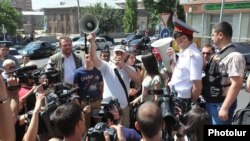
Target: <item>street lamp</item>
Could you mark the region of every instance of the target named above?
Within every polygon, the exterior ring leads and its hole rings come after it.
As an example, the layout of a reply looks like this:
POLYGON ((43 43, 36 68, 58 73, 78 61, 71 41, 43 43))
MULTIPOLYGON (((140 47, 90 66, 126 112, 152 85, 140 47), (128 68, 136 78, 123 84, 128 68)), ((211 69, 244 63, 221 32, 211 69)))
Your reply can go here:
POLYGON ((2 32, 4 36, 4 42, 6 40, 5 38, 5 34, 7 33, 7 31, 5 27, 3 23, 2 26, 2 32))

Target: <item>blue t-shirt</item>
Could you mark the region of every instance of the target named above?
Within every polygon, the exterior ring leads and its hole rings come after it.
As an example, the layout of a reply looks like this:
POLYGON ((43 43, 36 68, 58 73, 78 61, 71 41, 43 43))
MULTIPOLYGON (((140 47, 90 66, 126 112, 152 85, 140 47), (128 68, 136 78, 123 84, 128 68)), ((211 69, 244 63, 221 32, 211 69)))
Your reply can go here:
POLYGON ((122 132, 123 134, 126 139, 126 140, 131 141, 140 141, 141 139, 141 137, 139 133, 137 133, 137 131, 133 129, 124 127, 122 127, 122 132))
POLYGON ((85 68, 81 67, 77 69, 75 74, 74 77, 74 84, 78 84, 79 88, 80 88, 78 92, 78 93, 81 98, 85 98, 87 95, 88 94, 91 100, 92 99, 102 96, 101 95, 100 86, 100 82, 104 81, 103 80, 101 73, 98 69, 94 68, 93 70, 86 70, 85 68), (84 90, 86 89, 88 85, 90 85, 88 89, 89 90, 84 90))

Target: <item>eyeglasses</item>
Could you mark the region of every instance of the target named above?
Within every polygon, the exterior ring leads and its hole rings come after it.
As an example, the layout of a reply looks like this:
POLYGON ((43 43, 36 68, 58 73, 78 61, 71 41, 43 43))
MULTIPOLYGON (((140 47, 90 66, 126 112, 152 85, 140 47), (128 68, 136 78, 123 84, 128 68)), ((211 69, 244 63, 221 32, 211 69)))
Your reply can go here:
POLYGON ((210 56, 212 54, 209 52, 202 52, 203 55, 207 55, 210 56))

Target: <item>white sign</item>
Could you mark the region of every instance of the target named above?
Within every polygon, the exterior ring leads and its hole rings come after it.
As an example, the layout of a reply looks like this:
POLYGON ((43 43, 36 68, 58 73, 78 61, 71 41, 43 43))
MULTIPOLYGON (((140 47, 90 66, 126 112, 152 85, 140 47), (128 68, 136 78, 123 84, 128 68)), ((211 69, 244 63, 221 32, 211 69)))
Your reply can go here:
POLYGON ((161 13, 160 15, 163 22, 164 27, 166 27, 170 16, 170 13, 161 13))

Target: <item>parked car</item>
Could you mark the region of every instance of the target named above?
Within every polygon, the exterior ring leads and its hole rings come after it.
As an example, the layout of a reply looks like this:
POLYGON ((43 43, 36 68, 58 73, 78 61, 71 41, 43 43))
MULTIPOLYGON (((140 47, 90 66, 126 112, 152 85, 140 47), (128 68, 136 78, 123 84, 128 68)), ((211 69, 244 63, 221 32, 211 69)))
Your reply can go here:
MULTIPOLYGON (((97 50, 99 49, 103 50, 101 49, 110 49, 108 48, 113 45, 112 44, 110 41, 106 41, 106 39, 102 37, 96 37, 95 43, 96 43, 97 50)), ((85 40, 84 37, 82 37, 77 40, 78 41, 73 42, 72 46, 77 50, 78 49, 82 49, 80 50, 84 49, 85 44, 85 40)), ((89 42, 87 42, 87 46, 89 46, 89 42)))
POLYGON ((22 64, 22 55, 19 54, 17 50, 18 49, 13 48, 9 48, 9 54, 14 56, 18 61, 19 64, 22 64))
POLYGON ((14 46, 13 42, 9 41, 0 41, 0 44, 4 44, 8 47, 14 47, 14 46))
POLYGON ((144 36, 142 35, 130 35, 126 37, 127 38, 122 39, 121 43, 122 45, 126 45, 131 41, 136 39, 140 39, 144 36))
POLYGON ((78 40, 78 39, 82 37, 80 36, 73 36, 75 37, 71 37, 72 42, 74 42, 78 40))
POLYGON ((21 45, 14 45, 12 41, 0 41, 0 44, 5 44, 8 46, 6 47, 13 48, 14 48, 18 50, 24 47, 21 45))
POLYGON ((21 55, 24 54, 29 54, 30 57, 33 58, 48 56, 50 56, 54 54, 56 50, 56 46, 53 46, 50 42, 44 41, 33 41, 35 42, 31 42, 28 44, 23 48, 18 51, 21 55))
POLYGON ((145 42, 143 38, 141 39, 135 39, 129 42, 127 46, 128 46, 129 49, 134 51, 137 55, 148 53, 151 51, 151 48, 149 44, 148 43, 150 42, 145 42))
POLYGON ((113 45, 114 43, 114 38, 113 38, 108 35, 103 35, 99 36, 102 37, 106 39, 108 41, 112 42, 113 45))

